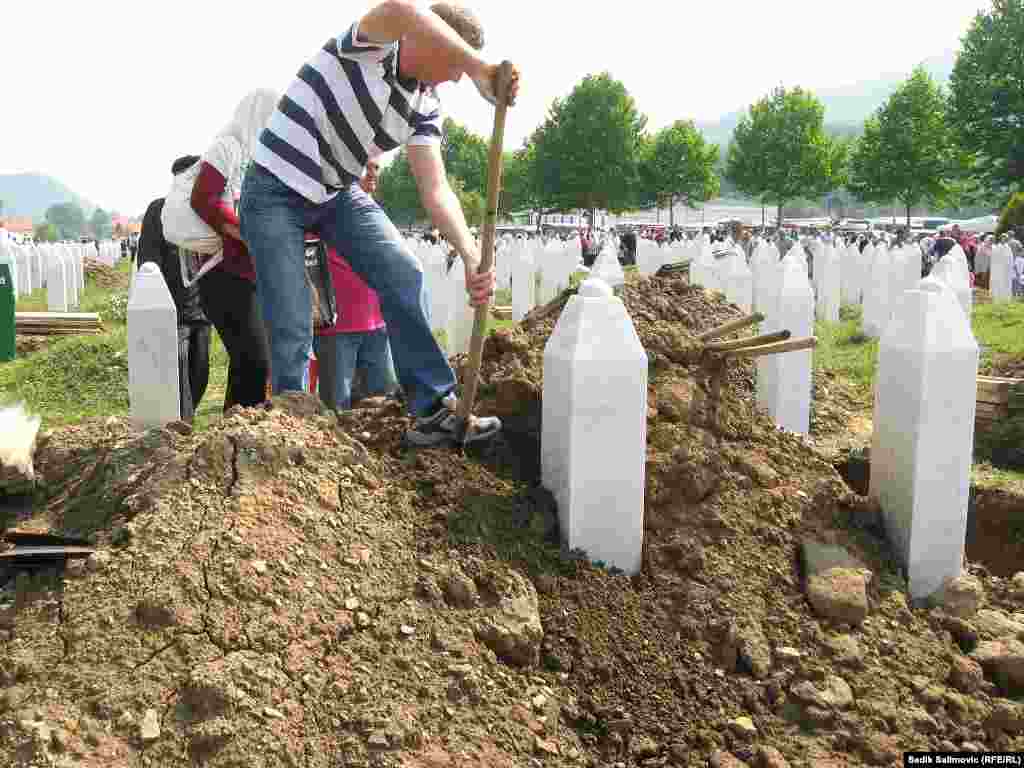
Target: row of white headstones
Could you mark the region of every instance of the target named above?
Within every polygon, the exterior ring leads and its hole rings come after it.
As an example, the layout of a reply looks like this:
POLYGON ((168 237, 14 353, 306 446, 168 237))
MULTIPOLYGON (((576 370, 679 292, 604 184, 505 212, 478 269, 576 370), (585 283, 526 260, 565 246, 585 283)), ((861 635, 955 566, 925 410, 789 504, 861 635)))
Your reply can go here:
MULTIPOLYGON (((890 535, 907 568, 911 595, 924 598, 941 587, 945 579, 961 573, 973 436, 978 349, 970 328, 968 309, 957 298, 967 273, 964 254, 955 247, 934 269, 932 277, 910 283, 911 266, 884 253, 873 254, 867 269, 848 268, 848 282, 867 307, 875 281, 853 276, 883 274, 899 285, 887 287, 885 309, 876 313, 881 337, 875 400, 871 493, 881 501, 890 535)), ((604 248, 577 294, 568 301, 544 350, 542 481, 558 500, 561 529, 568 545, 629 573, 639 571, 643 537, 647 401, 647 356, 625 307, 611 289, 622 273, 612 246, 604 248)), ((812 334, 816 301, 803 248, 796 245, 781 260, 773 245, 761 244, 755 251, 750 270, 739 252, 715 263, 708 240, 658 250, 657 258, 638 258, 650 272, 653 264, 690 258, 693 280, 708 280, 723 273, 728 294, 739 292, 767 316, 761 332, 786 328, 796 337, 812 334)), ((133 419, 143 427, 178 419, 177 344, 175 308, 158 268, 146 264, 135 276, 129 307, 129 380, 133 419)), ((808 350, 763 358, 758 365, 758 399, 780 426, 806 435, 809 425, 812 353, 808 350)), ((544 245, 535 240, 503 243, 497 263, 499 284, 511 284, 514 304, 517 284, 533 285, 534 299, 545 299, 580 269, 578 243, 544 245), (516 274, 532 262, 535 275, 517 281, 516 274)), ((422 261, 431 296, 432 323, 449 333, 449 353, 461 352, 472 326, 472 312, 466 306, 463 269, 457 264, 449 274, 441 249, 412 243, 422 261)), ((841 261, 826 244, 812 244, 818 293, 830 316, 838 316, 841 261)))
MULTIPOLYGON (((880 500, 889 537, 906 570, 911 597, 919 600, 935 593, 962 569, 972 454, 979 350, 970 325, 971 302, 966 257, 958 245, 937 263, 928 278, 920 279, 921 255, 917 247, 837 250, 827 243, 812 242, 815 283, 810 280, 806 252, 798 244, 781 259, 775 246, 761 242, 752 256, 750 270, 739 251, 716 261, 706 240, 688 244, 692 281, 719 289, 744 309, 756 308, 767 316, 761 332, 789 329, 794 337, 812 335, 815 316, 835 322, 843 299, 864 305, 866 333, 880 338, 875 394, 870 495, 880 500)), ((545 349, 542 442, 543 481, 559 502, 560 524, 568 545, 632 573, 639 569, 643 527, 647 378, 647 357, 623 305, 600 280, 590 279, 567 304, 545 349)), ((808 433, 812 385, 812 352, 808 349, 758 360, 758 400, 780 427, 804 434, 808 433)), ((993 300, 1007 300, 1010 250, 997 245, 992 254, 993 300)))
POLYGON ((21 244, 10 241, 0 241, 0 263, 7 263, 10 267, 16 297, 26 296, 44 287, 47 292, 47 307, 50 312, 68 312, 78 307, 85 284, 84 275, 84 262, 87 257, 113 267, 120 256, 119 246, 112 242, 102 242, 98 250, 93 243, 81 244, 56 243, 32 244, 21 244))

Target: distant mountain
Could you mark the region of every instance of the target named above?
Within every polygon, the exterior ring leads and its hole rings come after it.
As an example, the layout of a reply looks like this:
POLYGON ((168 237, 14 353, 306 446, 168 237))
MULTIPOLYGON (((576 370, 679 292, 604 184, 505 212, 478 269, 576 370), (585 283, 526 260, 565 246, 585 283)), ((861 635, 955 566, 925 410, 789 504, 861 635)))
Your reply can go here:
POLYGON ((1 215, 29 217, 38 222, 44 218, 45 212, 52 205, 68 202, 75 202, 82 207, 87 217, 91 215, 97 206, 87 199, 74 192, 59 181, 49 176, 35 173, 23 173, 19 174, 0 174, 0 201, 4 201, 1 215))
MULTIPOLYGON (((819 90, 814 92, 825 107, 825 118, 826 128, 829 132, 845 135, 858 135, 863 123, 895 90, 910 75, 909 71, 904 73, 882 75, 875 79, 854 84, 819 90)), ((731 139, 734 129, 747 110, 745 108, 725 115, 716 122, 697 123, 707 140, 720 146, 723 151, 731 139)), ((925 70, 941 85, 947 85, 957 57, 956 51, 949 51, 921 62, 925 70)))

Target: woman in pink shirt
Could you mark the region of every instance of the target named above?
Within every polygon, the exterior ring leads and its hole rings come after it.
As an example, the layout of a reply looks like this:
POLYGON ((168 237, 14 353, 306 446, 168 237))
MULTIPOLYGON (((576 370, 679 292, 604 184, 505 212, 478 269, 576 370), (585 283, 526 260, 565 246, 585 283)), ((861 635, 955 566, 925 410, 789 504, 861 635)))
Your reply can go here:
MULTIPOLYGON (((351 407, 352 383, 357 369, 362 368, 366 370, 366 390, 369 395, 392 394, 397 387, 386 327, 381 310, 378 296, 351 268, 347 261, 333 249, 329 248, 327 252, 329 268, 337 299, 338 319, 334 326, 318 331, 313 340, 313 348, 318 361, 320 398, 330 407, 337 410, 346 410, 351 407)), ((379 166, 376 160, 370 160, 360 185, 370 196, 375 191, 379 166)))

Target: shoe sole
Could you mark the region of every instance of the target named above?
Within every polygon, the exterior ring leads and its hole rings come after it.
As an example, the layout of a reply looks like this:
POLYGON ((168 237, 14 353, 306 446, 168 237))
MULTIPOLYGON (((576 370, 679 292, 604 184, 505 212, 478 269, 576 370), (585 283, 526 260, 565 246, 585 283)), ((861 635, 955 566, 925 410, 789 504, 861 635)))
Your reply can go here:
MULTIPOLYGON (((452 447, 458 446, 459 442, 454 434, 444 433, 435 433, 435 435, 420 435, 413 437, 411 432, 406 432, 402 439, 403 446, 411 448, 452 447)), ((466 439, 464 444, 469 445, 489 441, 502 433, 501 428, 466 439)))

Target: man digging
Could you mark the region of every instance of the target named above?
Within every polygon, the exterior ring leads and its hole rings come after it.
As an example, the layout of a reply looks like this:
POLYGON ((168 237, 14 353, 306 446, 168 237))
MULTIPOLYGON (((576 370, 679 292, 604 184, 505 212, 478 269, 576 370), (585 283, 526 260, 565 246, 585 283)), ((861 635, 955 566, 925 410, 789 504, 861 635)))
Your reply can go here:
MULTIPOLYGON (((311 334, 310 299, 304 275, 303 232, 314 231, 331 247, 345 254, 352 268, 378 294, 390 338, 395 367, 415 420, 405 437, 408 444, 421 447, 458 441, 454 372, 430 330, 429 303, 422 268, 382 209, 357 185, 369 160, 404 144, 424 209, 463 260, 469 302, 476 307, 489 301, 496 283, 493 269, 479 274, 480 252, 446 176, 440 149, 442 117, 436 86, 469 75, 483 97, 494 104, 499 66, 487 63, 477 54, 483 45, 483 30, 472 12, 449 3, 437 3, 428 10, 406 0, 384 0, 337 38, 333 38, 299 71, 263 132, 243 185, 240 215, 242 234, 255 263, 264 318, 270 339, 274 393, 302 390, 302 376, 311 334)), ((502 428, 498 418, 472 418, 465 442, 477 442, 494 437, 502 428)), ((508 102, 515 102, 519 73, 514 73, 508 102)))

